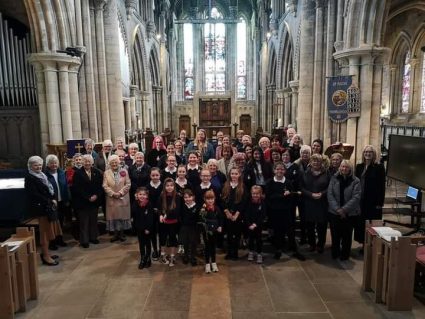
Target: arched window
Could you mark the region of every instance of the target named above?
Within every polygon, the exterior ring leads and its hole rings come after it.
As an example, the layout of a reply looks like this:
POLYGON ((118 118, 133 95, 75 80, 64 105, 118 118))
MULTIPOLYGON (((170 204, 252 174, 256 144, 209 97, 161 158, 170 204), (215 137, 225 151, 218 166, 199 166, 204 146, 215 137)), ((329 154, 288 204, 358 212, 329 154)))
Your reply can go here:
POLYGON ((421 113, 425 113, 425 52, 421 55, 423 55, 422 64, 422 73, 421 92, 422 90, 421 98, 421 102, 420 111, 421 113))
POLYGON ((183 26, 184 38, 184 99, 193 99, 194 93, 194 67, 193 60, 194 62, 193 55, 193 28, 192 24, 185 23, 183 26))
MULTIPOLYGON (((221 92, 226 90, 226 80, 225 76, 226 66, 226 54, 225 50, 226 42, 226 28, 224 23, 205 23, 204 28, 204 47, 205 69, 205 88, 207 92, 221 92)), ((211 13, 211 19, 223 18, 216 8, 212 8, 211 13)))
POLYGON ((237 81, 236 85, 237 89, 237 99, 246 99, 246 82, 247 84, 246 77, 246 23, 244 19, 240 19, 242 20, 237 24, 237 73, 236 71, 237 81))
POLYGON ((406 54, 404 61, 403 71, 402 84, 402 99, 401 112, 406 114, 409 110, 410 96, 410 88, 411 68, 410 59, 411 55, 409 50, 406 54))

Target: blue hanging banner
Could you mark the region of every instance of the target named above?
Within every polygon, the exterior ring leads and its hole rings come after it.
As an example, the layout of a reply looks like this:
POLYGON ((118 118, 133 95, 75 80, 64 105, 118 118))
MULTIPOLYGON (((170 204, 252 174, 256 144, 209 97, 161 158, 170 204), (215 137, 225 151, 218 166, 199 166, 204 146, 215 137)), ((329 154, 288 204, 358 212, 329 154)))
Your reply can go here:
POLYGON ((348 109, 347 105, 348 99, 348 89, 352 83, 352 75, 346 76, 328 77, 328 104, 327 102, 328 109, 328 113, 329 117, 333 122, 338 123, 345 122, 348 118, 348 109))
POLYGON ((84 144, 85 140, 83 139, 73 139, 71 140, 67 140, 67 158, 71 158, 73 157, 75 153, 85 153, 85 149, 84 144))

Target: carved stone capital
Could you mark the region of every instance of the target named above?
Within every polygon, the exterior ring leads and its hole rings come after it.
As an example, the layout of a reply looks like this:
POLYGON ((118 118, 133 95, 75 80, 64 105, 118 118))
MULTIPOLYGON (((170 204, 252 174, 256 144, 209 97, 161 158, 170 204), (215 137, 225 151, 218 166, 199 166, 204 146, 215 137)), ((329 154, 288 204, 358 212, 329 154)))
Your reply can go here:
POLYGON ((125 2, 127 17, 128 21, 133 14, 133 13, 137 11, 138 5, 138 1, 136 0, 126 0, 125 2))
POLYGON ((296 15, 298 3, 298 0, 287 0, 286 3, 286 11, 295 15, 296 15))
POLYGON ((108 1, 106 0, 94 0, 93 2, 95 10, 104 10, 105 6, 106 5, 108 1))
POLYGON ((342 51, 344 47, 344 41, 337 41, 335 42, 334 43, 334 47, 336 51, 342 51))
POLYGON ((238 18, 237 15, 238 8, 235 6, 230 6, 229 9, 230 15, 229 13, 229 18, 233 19, 237 19, 238 18))
POLYGON ((314 0, 316 9, 323 8, 325 6, 325 2, 327 1, 324 0, 314 0))

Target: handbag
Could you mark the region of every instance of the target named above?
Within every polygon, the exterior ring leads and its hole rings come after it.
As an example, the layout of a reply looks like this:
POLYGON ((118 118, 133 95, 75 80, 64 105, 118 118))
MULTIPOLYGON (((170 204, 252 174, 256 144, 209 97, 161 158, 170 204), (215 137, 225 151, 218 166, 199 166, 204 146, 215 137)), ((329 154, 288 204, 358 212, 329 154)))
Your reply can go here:
POLYGON ((46 215, 49 221, 49 222, 53 222, 58 220, 58 213, 56 205, 50 200, 49 200, 47 204, 46 211, 46 215))

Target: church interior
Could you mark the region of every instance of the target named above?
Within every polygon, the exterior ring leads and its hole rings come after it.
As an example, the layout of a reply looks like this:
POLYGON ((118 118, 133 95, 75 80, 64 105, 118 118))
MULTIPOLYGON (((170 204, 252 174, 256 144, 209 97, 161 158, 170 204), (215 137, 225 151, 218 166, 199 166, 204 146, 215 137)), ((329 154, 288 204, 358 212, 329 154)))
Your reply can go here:
MULTIPOLYGON (((365 147, 372 144, 385 165, 395 143, 391 135, 425 140, 425 0, 13 0, 0 0, 0 170, 25 169, 29 156, 55 153, 64 166, 67 141, 92 139, 101 150, 103 141, 123 138, 126 144, 137 143, 142 151, 151 149, 152 137, 158 135, 173 139, 184 129, 192 140, 200 129, 204 129, 208 140, 216 141, 218 131, 235 139, 238 130, 256 139, 294 128, 306 146, 320 138, 325 150, 332 145, 348 145, 353 148, 347 159, 354 165, 363 161, 365 147), (345 88, 332 93, 332 86, 348 80, 345 88)), ((336 261, 330 257, 330 234, 328 230, 325 254, 318 254, 301 249, 307 260, 303 261, 285 256, 279 262, 266 257, 263 265, 252 265, 244 259, 229 262, 218 252, 219 273, 205 275, 202 266, 192 267, 177 263, 175 269, 154 265, 148 270, 139 271, 137 237, 129 237, 125 243, 110 244, 108 234, 100 235, 100 244, 85 250, 67 233, 68 246, 60 249, 61 263, 56 267, 38 267, 38 300, 28 302, 25 310, 4 318, 171 318, 267 318, 343 319, 347 318, 425 318, 425 264, 409 266, 415 279, 410 308, 402 311, 388 309, 389 295, 378 296, 378 279, 365 276, 366 255, 360 254, 361 245, 353 242, 353 257, 347 261, 336 261), (372 280, 371 289, 365 289, 366 280, 372 280)), ((408 177, 394 173, 386 182, 384 216, 403 233, 424 235, 425 206, 421 197, 415 215, 403 216, 394 213, 394 200, 403 195, 409 184, 423 190, 424 180, 414 184, 408 177)), ((424 141, 415 146, 402 148, 396 160, 404 161, 410 151, 416 158, 413 174, 420 180, 425 168, 418 156, 425 155, 424 141)), ((389 256, 370 265, 372 270, 385 272, 389 256)), ((425 241, 415 240, 415 248, 425 241)), ((3 205, 0 214, 10 208, 3 205)), ((387 277, 384 286, 392 286, 387 277)))

